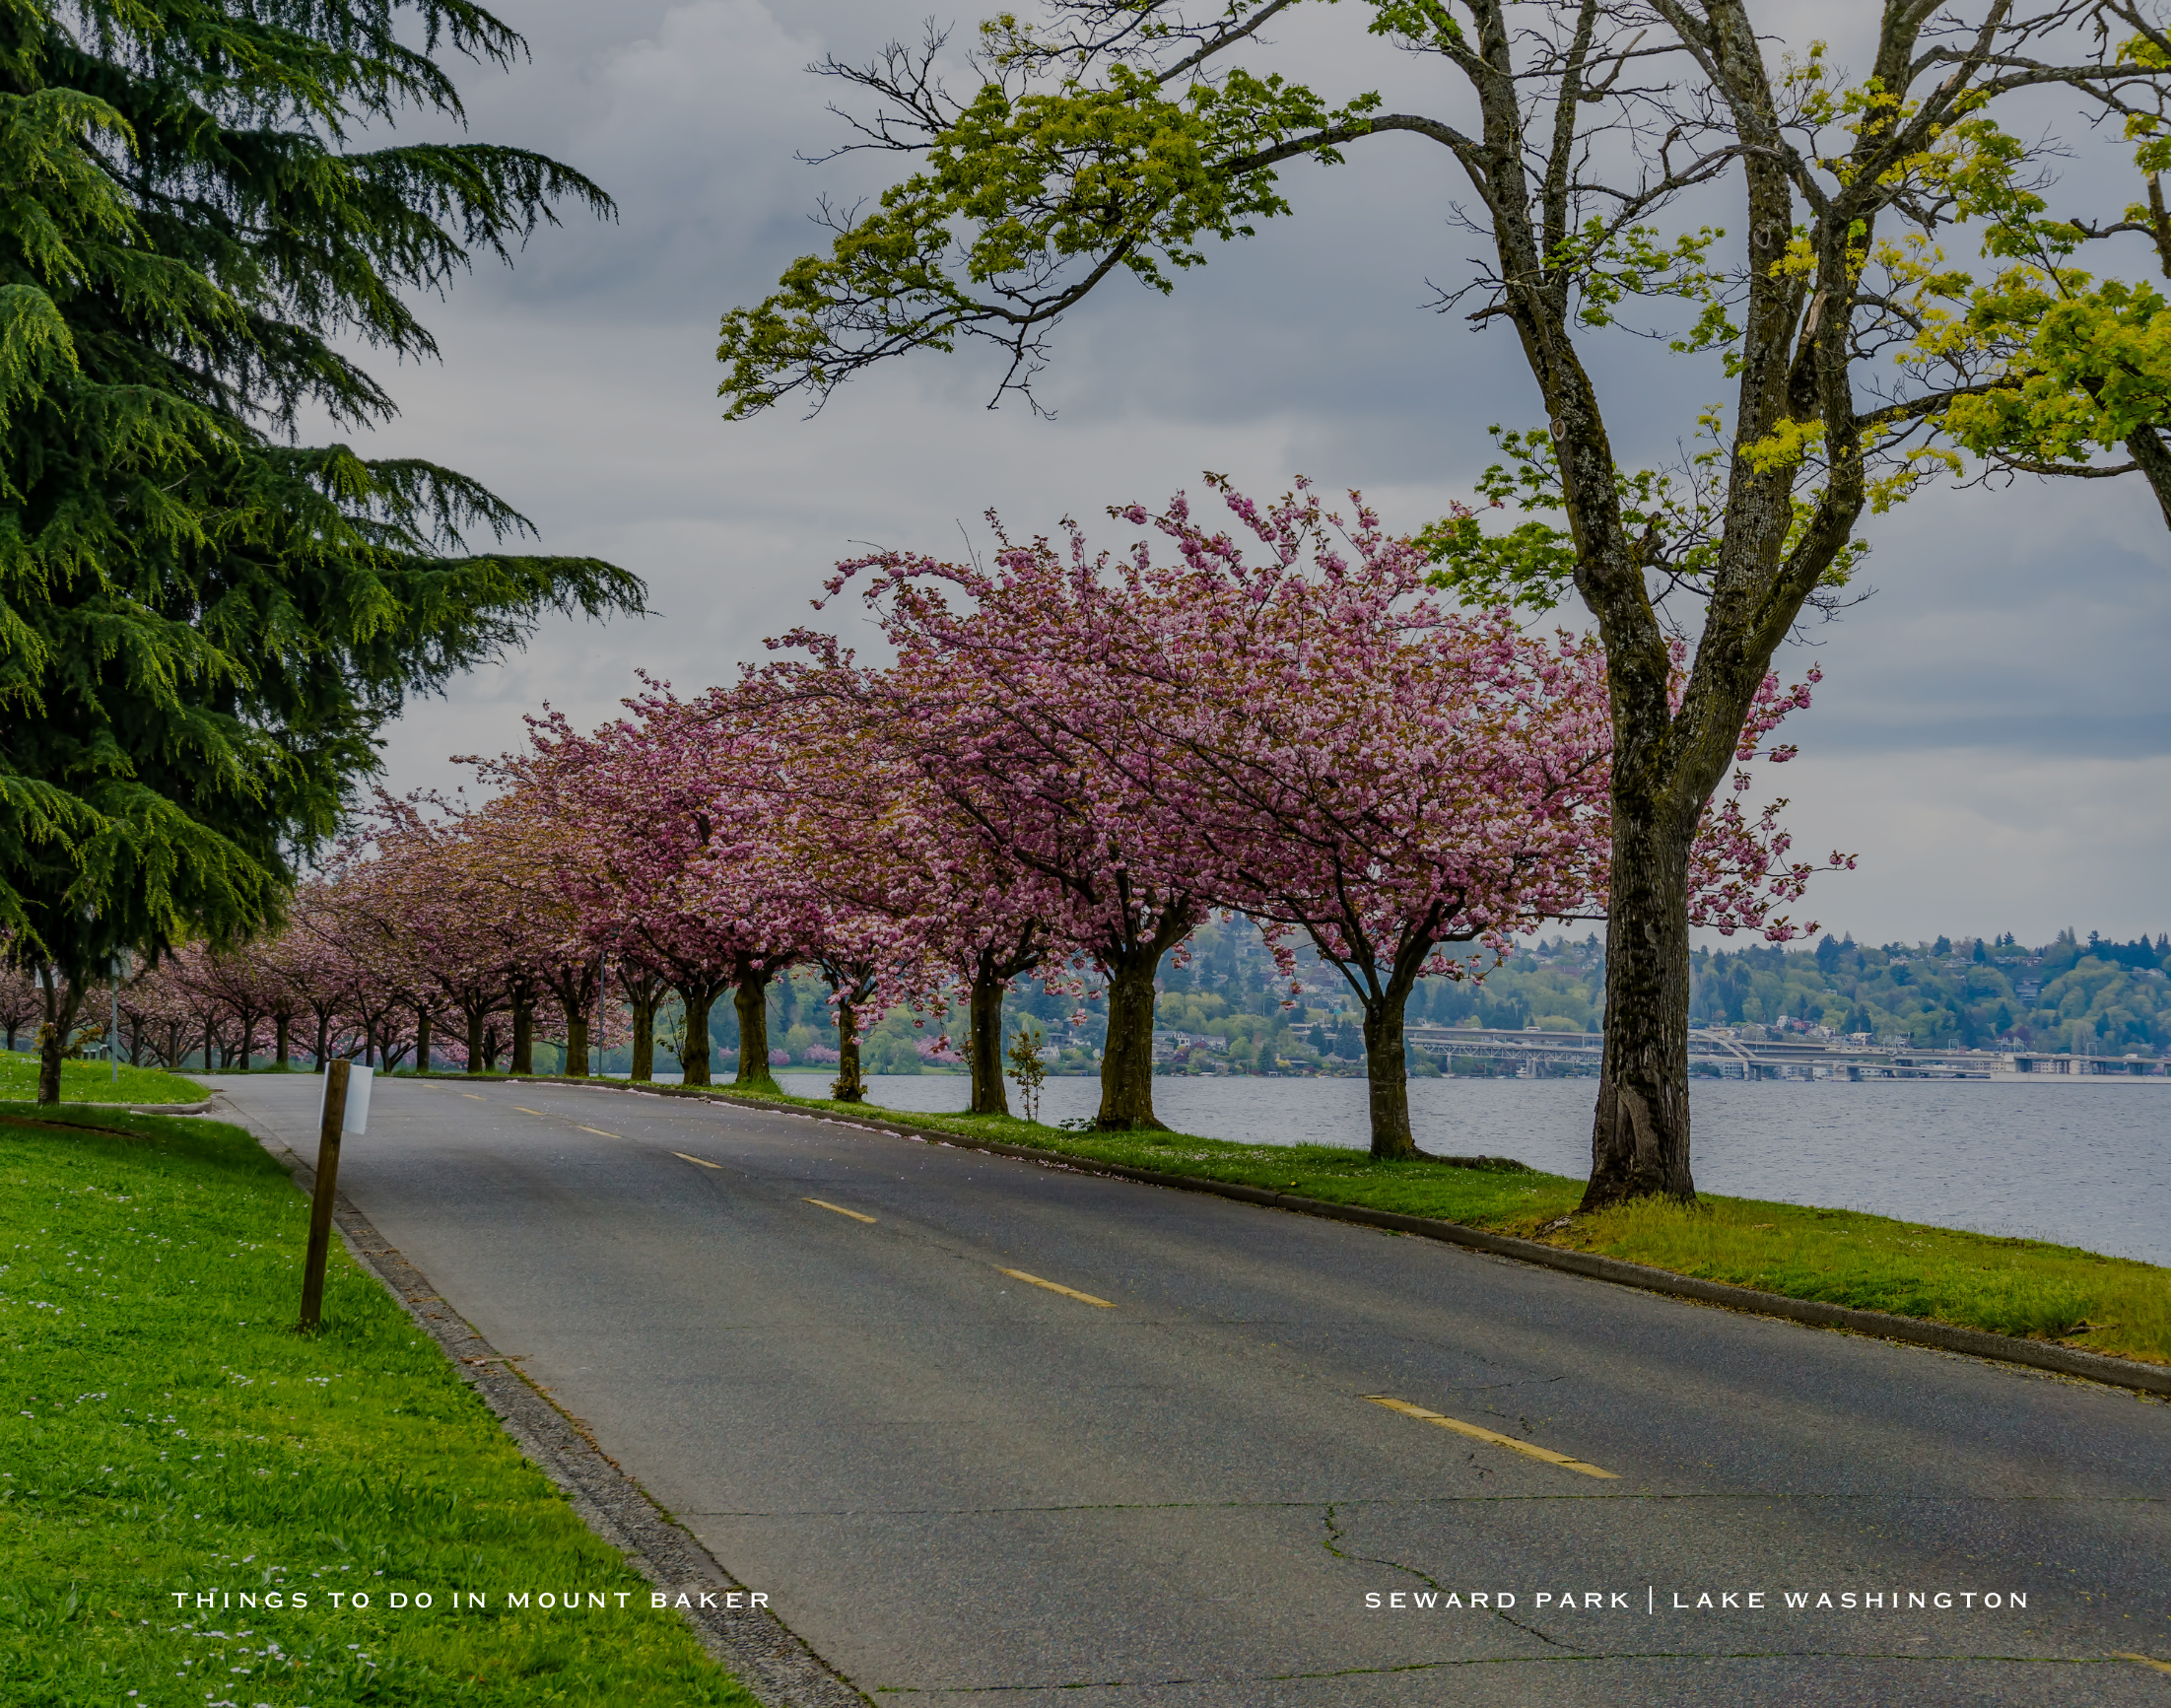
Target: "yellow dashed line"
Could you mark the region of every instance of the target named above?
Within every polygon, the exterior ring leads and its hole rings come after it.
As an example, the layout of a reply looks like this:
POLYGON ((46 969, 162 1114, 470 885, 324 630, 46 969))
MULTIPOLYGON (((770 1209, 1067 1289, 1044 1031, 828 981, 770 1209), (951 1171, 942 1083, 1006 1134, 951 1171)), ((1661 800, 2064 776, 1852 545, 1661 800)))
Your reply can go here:
POLYGON ((864 1223, 875 1223, 877 1218, 814 1197, 805 1197, 804 1201, 864 1223))
POLYGON ((688 1154, 673 1152, 673 1154, 684 1160, 709 1169, 721 1170, 721 1166, 688 1154))
POLYGON ((602 1136, 619 1139, 620 1135, 590 1127, 578 1126, 578 1129, 602 1136))
POLYGON ((1114 1302, 1093 1296, 1022 1271, 998 1267, 998 1272, 1058 1294, 1101 1308, 1115 1308, 1114 1302))
POLYGON ((1618 1479, 1617 1474, 1531 1443, 1432 1411, 1387 1396, 1375 1395, 1362 1397, 1372 1403, 1525 1455, 1564 1469, 1599 1478, 1618 1479))
POLYGON ((461 1093, 462 1096, 475 1101, 488 1101, 477 1094, 469 1093, 461 1093))
POLYGON ((2134 1652, 2114 1651, 2112 1657, 2137 1663, 2152 1669, 2160 1673, 2171 1674, 2171 1663, 2134 1652))
POLYGON ((544 1118, 544 1112, 538 1111, 522 1106, 512 1106, 517 1112, 530 1114, 530 1115, 544 1118))

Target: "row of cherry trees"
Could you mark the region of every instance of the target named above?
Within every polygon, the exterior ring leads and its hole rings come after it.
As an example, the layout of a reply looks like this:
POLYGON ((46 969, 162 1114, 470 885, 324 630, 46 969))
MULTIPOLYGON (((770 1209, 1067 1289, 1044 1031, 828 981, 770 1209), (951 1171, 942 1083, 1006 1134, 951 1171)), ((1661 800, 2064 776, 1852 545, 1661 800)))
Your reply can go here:
MULTIPOLYGON (((581 1074, 599 1009, 630 1021, 634 1077, 653 1074, 656 1012, 673 995, 683 1011, 685 1080, 710 1082, 709 1014, 728 994, 738 1011, 738 1083, 768 1080, 767 988, 785 969, 810 966, 829 987, 840 1043, 839 1096, 861 1097, 858 1037, 886 1009, 966 1010, 974 1111, 1004 1111, 1002 998, 1022 979, 1110 1000, 1099 1125, 1153 1127, 1151 1035, 1157 975, 1217 910, 1258 921, 1291 977, 1303 941, 1346 980, 1363 1012, 1375 1155, 1410 1154, 1402 1010, 1418 979, 1478 977, 1518 931, 1600 913, 1607 882, 1610 755, 1604 659, 1590 640, 1524 635, 1505 613, 1461 613, 1427 593, 1423 557, 1357 502, 1346 521, 1303 489, 1267 507, 1220 486, 1232 526, 1209 529, 1180 497, 1165 513, 1115 512, 1146 531, 1124 555, 1092 554, 1080 533, 1001 543, 985 567, 888 553, 841 565, 827 595, 863 599, 895 658, 876 669, 812 628, 776 641, 777 660, 689 700, 651 681, 617 721, 584 734, 554 713, 532 720, 528 750, 481 765, 489 803, 385 802, 274 942, 200 963, 294 994, 261 1014, 280 1031, 305 1019, 320 1058, 343 1022, 381 1056, 429 1046, 436 1026, 472 1070, 492 1059, 492 1026, 509 1020, 511 1067, 528 1071, 539 1022, 565 1038, 567 1071, 581 1074)), ((1785 940, 1798 929, 1782 912, 1807 881, 1773 814, 1742 811, 1747 772, 1706 819, 1690 882, 1697 921, 1785 940)), ((1741 742, 1740 759, 1788 757, 1764 738, 1808 693, 1769 683, 1741 742)))

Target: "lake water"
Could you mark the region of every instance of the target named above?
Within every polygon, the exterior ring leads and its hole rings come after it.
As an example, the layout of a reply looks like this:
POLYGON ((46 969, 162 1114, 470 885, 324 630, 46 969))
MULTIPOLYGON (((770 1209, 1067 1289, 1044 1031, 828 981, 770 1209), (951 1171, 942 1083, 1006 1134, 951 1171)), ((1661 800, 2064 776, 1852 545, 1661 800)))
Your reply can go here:
MULTIPOLYGON (((2138 1080, 2059 1083, 1967 1081, 1798 1082, 1697 1080, 1692 1085, 1695 1177, 1700 1191, 1849 1208, 1990 1233, 2030 1236, 2171 1265, 2171 1082, 2138 1080)), ((1410 1082, 1413 1123, 1420 1146, 1439 1153, 1509 1155, 1544 1171, 1586 1176, 1595 1080, 1438 1078, 1410 1082)), ((1179 1130, 1243 1142, 1367 1144, 1365 1082, 1360 1079, 1170 1077, 1154 1080, 1157 1113, 1179 1130)), ((869 1076, 870 1101, 896 1109, 940 1113, 963 1110, 970 1090, 963 1075, 876 1076, 869 1076)), ((1092 1114, 1098 1106, 1098 1080, 1065 1076, 1047 1081, 1040 1118, 1050 1122, 1092 1114)), ((777 1077, 793 1094, 827 1096, 828 1075, 784 1070, 777 1077)))

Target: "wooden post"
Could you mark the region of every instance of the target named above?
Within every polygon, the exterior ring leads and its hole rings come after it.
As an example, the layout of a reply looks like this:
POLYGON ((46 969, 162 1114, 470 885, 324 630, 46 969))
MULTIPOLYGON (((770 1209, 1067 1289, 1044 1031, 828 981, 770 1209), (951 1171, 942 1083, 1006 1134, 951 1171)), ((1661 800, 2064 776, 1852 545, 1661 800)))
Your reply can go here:
POLYGON ((352 1063, 342 1058, 326 1064, 322 1116, 299 1329, 311 1332, 319 1328, 325 1270, 331 1234, 338 1163, 352 1063))

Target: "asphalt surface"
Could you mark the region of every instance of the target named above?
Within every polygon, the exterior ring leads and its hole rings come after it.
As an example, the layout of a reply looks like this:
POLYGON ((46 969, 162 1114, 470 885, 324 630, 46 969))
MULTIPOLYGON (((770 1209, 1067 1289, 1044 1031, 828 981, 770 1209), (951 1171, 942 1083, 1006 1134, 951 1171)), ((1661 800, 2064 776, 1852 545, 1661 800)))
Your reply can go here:
MULTIPOLYGON (((392 1081, 377 1083, 367 1134, 344 1145, 342 1190, 442 1293, 843 1676, 872 1696, 1019 1708, 1213 1708, 1259 1705, 2171 1703, 2171 1407, 2101 1387, 1668 1300, 1429 1242, 780 1115, 601 1089, 392 1081), (1375 1401, 1376 1395, 1613 1473, 1602 1478, 1375 1401)), ((316 1081, 269 1077, 215 1082, 255 1124, 313 1155, 316 1081)))

